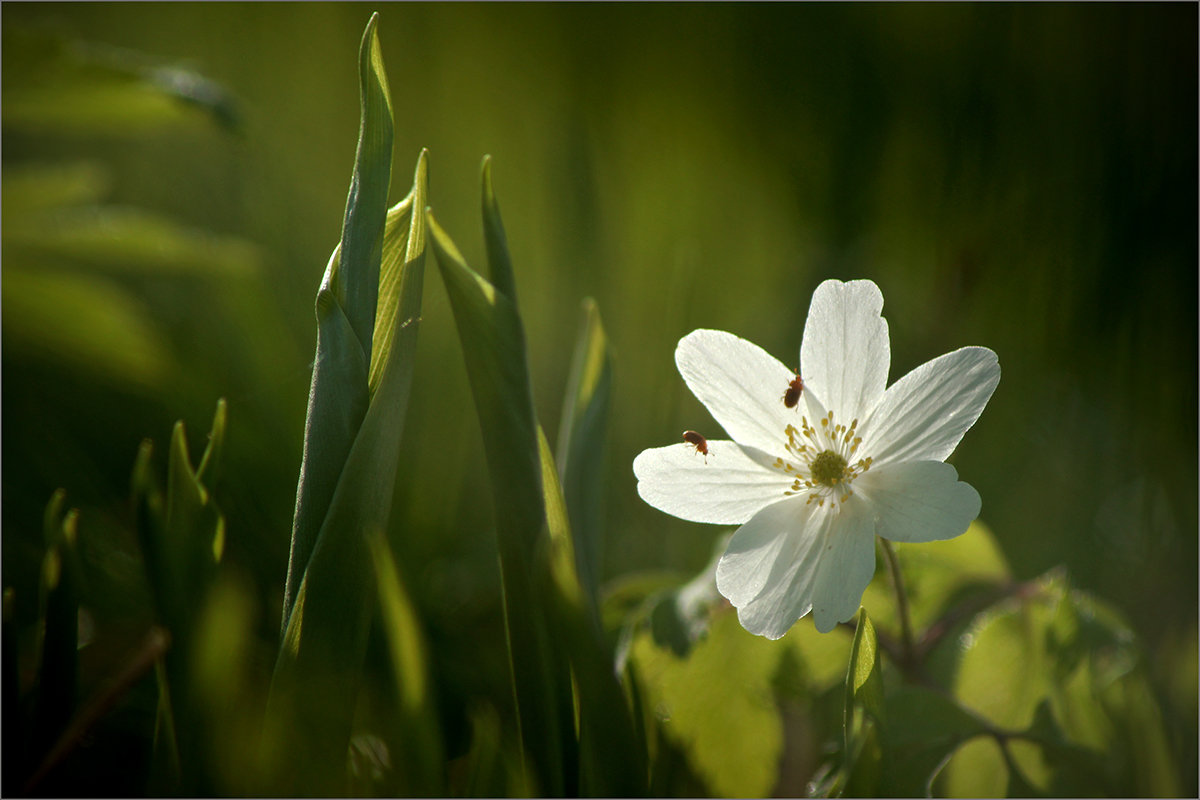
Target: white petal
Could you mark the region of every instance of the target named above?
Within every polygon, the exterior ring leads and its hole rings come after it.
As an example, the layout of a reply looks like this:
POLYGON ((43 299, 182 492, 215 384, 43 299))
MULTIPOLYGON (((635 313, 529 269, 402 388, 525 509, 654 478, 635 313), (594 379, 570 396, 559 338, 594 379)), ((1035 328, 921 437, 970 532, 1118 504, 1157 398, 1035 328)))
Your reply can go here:
POLYGON ((978 419, 1000 380, 1000 369, 996 353, 984 347, 965 347, 922 364, 889 387, 868 422, 862 426, 864 441, 863 448, 877 463, 927 460, 942 461, 951 454, 966 432, 978 419))
POLYGON ((783 455, 786 425, 798 419, 795 410, 784 407, 783 396, 796 374, 757 345, 727 332, 701 329, 694 331, 681 339, 675 353, 677 367, 686 384, 733 440, 774 455, 783 455))
POLYGON ((793 479, 769 466, 774 459, 764 453, 723 440, 708 440, 708 456, 701 455, 692 445, 684 442, 643 451, 634 460, 633 469, 638 481, 638 493, 649 505, 674 516, 691 521, 717 524, 739 524, 745 522, 766 505, 780 500, 791 486, 793 479))
POLYGON ((805 497, 795 497, 766 507, 735 532, 725 553, 718 563, 716 576, 718 590, 738 608, 739 619, 746 631, 777 640, 811 609, 813 588, 819 560, 831 515, 806 502, 805 497))
POLYGON ((874 573, 874 524, 868 504, 850 502, 839 513, 806 502, 807 498, 798 497, 768 506, 734 534, 717 567, 717 589, 737 607, 740 622, 749 632, 778 640, 811 609, 819 632, 828 632, 839 622, 849 620, 859 608, 861 598, 874 573))
POLYGON ((811 385, 820 395, 826 406, 846 415, 846 421, 866 416, 884 394, 890 363, 890 347, 887 324, 881 315, 883 297, 877 286, 870 280, 843 282, 829 279, 818 286, 813 295, 801 345, 801 373, 806 385, 811 385))
POLYGON ((857 612, 861 604, 862 595, 873 577, 875 568, 875 525, 869 504, 853 500, 842 505, 840 512, 832 522, 833 528, 823 552, 814 590, 812 614, 817 630, 822 633, 830 632, 838 623, 850 620, 857 612))
POLYGON ((877 535, 897 542, 925 542, 953 538, 965 532, 973 520, 980 514, 981 502, 978 492, 968 484, 957 480, 957 473, 953 466, 939 461, 920 461, 876 466, 857 478, 853 484, 854 492, 873 508, 877 535))

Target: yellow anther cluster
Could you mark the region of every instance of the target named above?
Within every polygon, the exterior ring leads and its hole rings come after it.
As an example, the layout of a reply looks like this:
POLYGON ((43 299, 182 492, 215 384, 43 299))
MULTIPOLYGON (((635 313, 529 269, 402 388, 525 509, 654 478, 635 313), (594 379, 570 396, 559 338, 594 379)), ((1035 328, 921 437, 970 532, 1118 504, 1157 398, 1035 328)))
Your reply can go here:
POLYGON ((848 426, 836 422, 833 410, 818 420, 817 427, 810 425, 806 417, 802 415, 799 429, 790 423, 785 427, 786 447, 797 463, 781 457, 776 458, 772 466, 795 478, 784 494, 788 496, 804 493, 809 495, 806 501, 824 507, 827 500, 834 509, 853 495, 850 485, 854 479, 871 468, 872 459, 868 457, 852 461, 863 441, 858 432, 858 420, 854 418, 848 426))

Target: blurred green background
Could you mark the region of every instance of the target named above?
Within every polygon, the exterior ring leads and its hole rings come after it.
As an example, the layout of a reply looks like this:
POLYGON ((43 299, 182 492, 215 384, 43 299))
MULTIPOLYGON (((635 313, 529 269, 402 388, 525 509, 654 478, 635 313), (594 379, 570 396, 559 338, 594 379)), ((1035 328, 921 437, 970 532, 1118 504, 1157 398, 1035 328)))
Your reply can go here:
MULTIPOLYGON (((129 472, 142 437, 165 444, 173 420, 183 418, 197 453, 219 396, 230 404, 226 462, 218 497, 229 523, 227 558, 255 603, 257 669, 270 670, 277 633, 315 332, 314 293, 341 227, 358 126, 357 46, 370 11, 377 10, 397 122, 392 200, 401 199, 420 148, 430 149, 430 203, 471 264, 482 267, 478 169, 489 152, 516 268, 539 415, 553 443, 583 297, 596 298, 614 351, 615 389, 609 451, 605 578, 653 568, 691 575, 706 564, 719 529, 675 521, 640 502, 629 464, 641 449, 673 442, 685 427, 722 435, 674 371, 673 348, 694 327, 729 329, 794 364, 812 290, 825 278, 873 278, 883 290, 892 340, 892 378, 963 344, 987 345, 999 354, 1004 375, 992 403, 951 461, 984 498, 983 515, 1019 579, 1064 563, 1074 583, 1114 602, 1144 639, 1183 775, 1195 793, 1197 642, 1197 9, 1195 5, 706 5, 6 4, 3 8, 3 582, 15 591, 17 620, 35 619, 43 507, 58 486, 81 511, 80 540, 89 570, 89 622, 108 645, 83 655, 82 681, 98 680, 151 614, 128 516, 129 472), (200 101, 187 103, 144 89, 152 81, 200 101), (213 83, 169 83, 171 75, 202 76, 213 83)), ((499 585, 479 432, 445 292, 430 271, 391 537, 430 632, 442 680, 465 695, 505 692, 499 585)))

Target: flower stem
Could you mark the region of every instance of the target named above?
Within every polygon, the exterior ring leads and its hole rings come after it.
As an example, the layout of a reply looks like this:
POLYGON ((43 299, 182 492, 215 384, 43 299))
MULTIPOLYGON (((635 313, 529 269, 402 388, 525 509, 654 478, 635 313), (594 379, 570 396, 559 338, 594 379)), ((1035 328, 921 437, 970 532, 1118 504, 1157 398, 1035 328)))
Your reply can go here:
POLYGON ((905 667, 913 666, 914 648, 914 643, 907 596, 900 570, 899 561, 891 544, 888 540, 880 538, 897 598, 898 612, 901 621, 903 654, 905 667))

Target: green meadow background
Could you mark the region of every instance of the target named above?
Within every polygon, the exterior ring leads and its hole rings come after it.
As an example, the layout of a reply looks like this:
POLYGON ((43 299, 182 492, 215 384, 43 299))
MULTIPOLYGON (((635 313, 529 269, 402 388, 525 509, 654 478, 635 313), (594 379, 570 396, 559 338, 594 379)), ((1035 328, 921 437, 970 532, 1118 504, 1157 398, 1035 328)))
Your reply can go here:
MULTIPOLYGON (((607 472, 603 580, 654 569, 689 577, 706 565, 721 529, 682 522, 647 507, 637 496, 630 462, 641 449, 674 442, 685 428, 724 438, 673 368, 675 342, 699 326, 734 331, 794 366, 811 293, 823 279, 872 278, 884 293, 894 380, 928 359, 968 343, 996 350, 1004 375, 989 406, 951 461, 984 498, 982 515, 1018 579, 1064 564, 1071 583, 1113 603, 1142 638, 1185 795, 1197 792, 1197 9, 1196 5, 876 5, 140 4, 7 4, 3 6, 3 578, 23 653, 34 648, 44 506, 59 486, 78 509, 92 644, 80 650, 81 692, 105 680, 144 633, 152 614, 129 513, 130 470, 143 437, 165 447, 174 420, 185 420, 193 453, 200 453, 217 398, 227 398, 229 419, 219 501, 228 522, 226 558, 254 620, 251 668, 266 679, 274 662, 315 334, 314 292, 340 232, 358 129, 357 45, 375 9, 396 113, 392 203, 404 196, 419 150, 429 148, 429 203, 472 265, 485 262, 479 219, 479 160, 491 153, 526 329, 536 409, 553 444, 584 297, 596 299, 613 351, 614 389, 608 450, 594 453, 607 472), (105 77, 174 66, 213 82, 188 90, 200 104, 129 92, 107 98, 105 77)), ((478 424, 445 290, 430 267, 390 538, 432 644, 443 698, 506 697, 506 660, 489 489, 478 424)), ((153 722, 153 678, 129 696, 79 765, 81 785, 119 794, 139 791, 139 765, 111 758, 153 722)))

